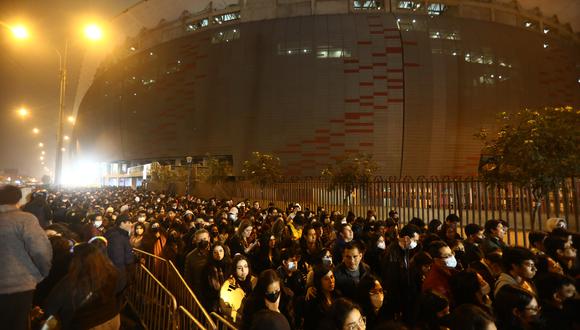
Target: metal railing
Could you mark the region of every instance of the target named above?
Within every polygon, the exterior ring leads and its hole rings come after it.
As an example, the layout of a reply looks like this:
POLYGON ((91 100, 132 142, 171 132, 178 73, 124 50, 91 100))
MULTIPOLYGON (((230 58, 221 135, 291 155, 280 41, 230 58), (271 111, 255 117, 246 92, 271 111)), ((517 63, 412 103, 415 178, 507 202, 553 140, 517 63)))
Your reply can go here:
POLYGON ((178 324, 177 313, 177 302, 175 298, 171 293, 144 265, 140 264, 136 269, 135 276, 135 281, 129 288, 127 296, 129 303, 136 312, 147 329, 158 330, 176 329, 178 324))
POLYGON ((502 219, 508 222, 511 228, 507 243, 525 245, 529 230, 541 230, 545 228, 545 220, 551 217, 563 217, 567 219, 570 230, 578 231, 580 219, 580 180, 576 178, 568 179, 560 190, 549 192, 537 208, 532 191, 509 184, 502 187, 488 185, 474 178, 384 178, 378 177, 357 188, 350 196, 339 186, 333 189, 327 180, 315 178, 295 178, 288 182, 271 184, 262 188, 246 182, 233 183, 228 188, 231 197, 261 201, 263 206, 273 201, 277 206, 284 206, 291 202, 300 203, 302 207, 314 211, 320 206, 329 211, 334 210, 344 212, 352 211, 358 216, 366 216, 367 210, 375 210, 377 219, 386 219, 390 210, 397 210, 404 224, 414 217, 419 217, 427 222, 432 219, 444 220, 449 213, 454 213, 462 217, 462 224, 475 223, 482 225, 489 219, 502 219))
POLYGON ((202 324, 186 309, 182 306, 179 306, 178 312, 179 314, 179 325, 178 329, 183 330, 195 329, 196 330, 207 330, 207 328, 202 324))
POLYGON ((168 289, 175 297, 178 304, 186 310, 194 318, 207 329, 216 329, 216 324, 207 312, 176 267, 171 261, 144 251, 137 249, 133 249, 136 256, 142 265, 151 271, 168 289))
POLYGON ((175 296, 179 304, 192 314, 192 316, 200 322, 206 329, 215 329, 217 326, 205 309, 178 270, 172 262, 168 260, 167 265, 168 269, 167 276, 167 285, 169 289, 175 296))
POLYGON ((163 258, 139 249, 133 249, 135 255, 139 261, 139 263, 145 266, 149 271, 153 273, 155 277, 163 283, 167 283, 167 277, 168 269, 167 265, 168 261, 163 258))
POLYGON ((236 330, 238 329, 227 320, 220 315, 215 312, 212 312, 211 315, 212 317, 215 321, 217 327, 215 328, 218 330, 236 330))

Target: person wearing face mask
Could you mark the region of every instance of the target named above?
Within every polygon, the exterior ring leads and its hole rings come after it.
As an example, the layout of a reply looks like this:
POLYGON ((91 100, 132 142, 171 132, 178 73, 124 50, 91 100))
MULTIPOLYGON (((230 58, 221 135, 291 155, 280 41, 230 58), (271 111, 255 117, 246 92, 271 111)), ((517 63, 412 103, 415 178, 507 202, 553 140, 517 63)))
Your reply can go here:
POLYGON ((285 287, 292 291, 292 292, 295 297, 304 296, 306 289, 306 277, 299 268, 298 265, 299 254, 296 248, 292 247, 282 249, 280 256, 281 256, 281 265, 277 269, 278 274, 285 287))
POLYGON ((542 307, 542 318, 544 322, 554 329, 573 329, 574 318, 577 318, 577 310, 568 312, 566 304, 567 300, 575 299, 577 295, 575 284, 572 278, 560 274, 550 273, 545 273, 535 278, 535 283, 538 293, 538 297, 542 307))
POLYGON ((108 255, 113 264, 119 269, 123 277, 132 271, 132 268, 136 262, 130 242, 130 235, 133 225, 129 218, 121 217, 116 222, 114 228, 107 231, 104 236, 108 240, 107 251, 108 255))
POLYGON ((410 321, 412 317, 413 303, 419 293, 414 291, 411 279, 410 266, 410 260, 413 255, 418 244, 419 236, 419 228, 413 225, 408 224, 399 231, 398 238, 390 244, 388 246, 381 261, 381 276, 382 282, 390 296, 387 308, 395 313, 396 320, 410 321))
POLYGON ((424 292, 430 291, 435 292, 445 297, 448 301, 452 303, 452 294, 450 286, 450 280, 452 275, 456 273, 455 269, 457 265, 457 261, 453 252, 445 242, 441 241, 433 241, 428 248, 428 252, 434 260, 433 264, 423 283, 422 290, 424 292))
POLYGON ((132 231, 130 239, 130 243, 132 247, 138 249, 142 249, 143 238, 144 236, 145 231, 145 227, 140 223, 136 223, 133 227, 133 231, 132 231))
POLYGON ((362 309, 362 313, 366 316, 366 326, 370 329, 374 329, 376 325, 392 319, 391 313, 386 309, 385 294, 379 279, 376 276, 372 275, 367 276, 361 280, 357 288, 358 296, 356 300, 362 309))
POLYGON ((284 295, 284 287, 277 274, 274 270, 265 270, 260 274, 256 288, 252 294, 245 299, 241 330, 290 330, 291 328, 288 318, 285 314, 284 295))
POLYGON ((380 269, 380 260, 386 249, 387 244, 385 239, 383 235, 377 234, 371 236, 370 241, 369 239, 368 249, 365 253, 364 257, 366 257, 364 261, 368 264, 370 268, 376 270, 380 269))
MULTIPOLYGON (((540 328, 540 314, 541 308, 534 295, 528 291, 512 285, 505 285, 500 289, 496 295, 493 306, 496 318, 496 322, 498 330, 528 330, 540 328)), ((560 328, 552 328, 560 330, 560 328)))

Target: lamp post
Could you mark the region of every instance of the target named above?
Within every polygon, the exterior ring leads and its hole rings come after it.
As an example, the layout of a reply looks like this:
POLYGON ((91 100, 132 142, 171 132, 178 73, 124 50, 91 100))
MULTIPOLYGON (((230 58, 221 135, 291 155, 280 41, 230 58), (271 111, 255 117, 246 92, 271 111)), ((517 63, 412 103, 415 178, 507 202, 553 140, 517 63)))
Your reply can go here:
POLYGON ((57 140, 56 152, 55 167, 55 179, 54 183, 58 186, 61 184, 62 160, 63 130, 63 121, 65 105, 66 88, 67 76, 67 72, 68 42, 66 39, 63 53, 55 49, 59 57, 59 79, 60 83, 59 90, 59 112, 58 117, 57 140))
POLYGON ((188 175, 186 191, 186 195, 189 196, 190 188, 190 178, 191 174, 192 160, 193 158, 191 156, 185 157, 188 164, 188 175))

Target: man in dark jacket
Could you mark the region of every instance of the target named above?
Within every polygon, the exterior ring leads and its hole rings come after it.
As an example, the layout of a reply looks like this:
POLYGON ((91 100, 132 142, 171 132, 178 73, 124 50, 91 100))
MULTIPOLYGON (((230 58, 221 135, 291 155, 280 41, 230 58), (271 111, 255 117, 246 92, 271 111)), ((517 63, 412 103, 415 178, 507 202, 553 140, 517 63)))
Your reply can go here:
POLYGON ((381 274, 385 288, 390 298, 389 301, 390 305, 388 309, 393 311, 399 319, 400 317, 407 322, 411 320, 413 312, 413 303, 420 292, 414 292, 415 290, 411 282, 412 280, 409 265, 413 250, 416 248, 419 240, 419 228, 413 225, 409 224, 402 228, 398 235, 398 239, 392 242, 386 249, 381 262, 381 274))
POLYGON ((45 228, 51 224, 52 216, 52 211, 49 206, 46 200, 46 193, 42 192, 34 192, 31 197, 31 200, 22 207, 23 211, 31 213, 36 216, 38 220, 41 227, 45 228))
MULTIPOLYGON (((119 217, 115 223, 115 227, 107 231, 104 235, 108 242, 107 251, 109 257, 114 265, 120 270, 121 274, 125 276, 130 273, 135 262, 135 258, 132 251, 129 238, 132 228, 132 221, 127 217, 119 217)), ((125 280, 124 284, 126 284, 125 280)))
POLYGON ((16 206, 23 195, 18 187, 10 185, 0 185, 0 251, 2 251, 2 265, 0 269, 0 329, 28 329, 28 316, 32 306, 33 293, 37 284, 48 275, 51 267, 52 253, 52 247, 46 235, 40 226, 36 217, 32 214, 20 211, 16 206))
POLYGON ((336 289, 342 293, 344 297, 354 300, 357 295, 356 288, 363 277, 370 273, 370 267, 362 261, 363 255, 362 249, 356 241, 347 243, 344 247, 343 256, 343 261, 337 267, 334 272, 336 289))

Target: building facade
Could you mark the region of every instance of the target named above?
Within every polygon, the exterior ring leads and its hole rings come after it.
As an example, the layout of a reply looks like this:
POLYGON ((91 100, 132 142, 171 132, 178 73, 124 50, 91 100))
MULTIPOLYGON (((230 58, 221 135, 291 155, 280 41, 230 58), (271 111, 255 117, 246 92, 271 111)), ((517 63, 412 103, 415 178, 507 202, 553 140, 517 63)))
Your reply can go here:
POLYGON ((268 152, 280 156, 288 175, 319 175, 322 168, 347 152, 371 153, 380 166, 380 174, 390 176, 475 175, 480 157, 480 142, 473 138, 480 128, 493 126, 497 112, 511 112, 527 107, 580 105, 580 49, 577 35, 554 19, 543 18, 539 12, 525 12, 513 3, 509 5, 487 1, 392 1, 385 3, 375 1, 297 0, 246 0, 239 3, 224 3, 218 9, 211 2, 203 12, 162 20, 156 28, 142 31, 102 62, 79 108, 75 132, 77 154, 99 155, 100 160, 138 165, 157 160, 185 160, 186 156, 220 155, 232 160, 236 175, 252 151, 268 152))

